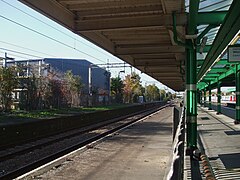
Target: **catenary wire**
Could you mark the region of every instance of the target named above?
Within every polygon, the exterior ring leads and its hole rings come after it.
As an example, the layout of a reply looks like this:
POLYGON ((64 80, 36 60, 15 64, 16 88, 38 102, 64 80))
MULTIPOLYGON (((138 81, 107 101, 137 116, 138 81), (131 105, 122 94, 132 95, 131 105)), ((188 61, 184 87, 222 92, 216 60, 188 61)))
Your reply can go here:
POLYGON ((93 56, 89 54, 78 49, 71 46, 56 39, 40 32, 31 28, 28 27, 22 24, 17 22, 2 15, 0 15, 0 18, 2 18, 10 22, 22 27, 26 29, 42 36, 58 43, 62 45, 77 51, 78 52, 84 54, 97 60, 101 62, 105 63, 104 61, 93 56))
POLYGON ((0 48, 2 50, 11 52, 20 54, 32 57, 39 58, 44 58, 42 57, 30 54, 17 51, 4 48, 0 48))
POLYGON ((28 48, 22 46, 7 42, 3 41, 0 40, 1 43, 10 45, 16 47, 31 51, 37 53, 49 56, 53 57, 57 57, 56 56, 42 52, 38 51, 28 48))
MULTIPOLYGON (((12 53, 8 53, 8 55, 15 57, 21 58, 24 59, 29 59, 26 57, 20 56, 12 53)), ((5 51, 0 51, 0 53, 5 53, 5 51)), ((0 57, 0 58, 4 58, 5 57, 0 57)))
POLYGON ((40 22, 61 33, 72 39, 73 39, 73 40, 85 45, 90 48, 95 50, 101 53, 101 54, 109 56, 109 55, 99 50, 98 49, 91 46, 86 43, 83 42, 78 40, 70 35, 64 32, 49 24, 38 18, 37 18, 34 16, 28 13, 27 13, 19 8, 9 3, 4 0, 0 0, 4 3, 19 11, 32 18, 40 22))

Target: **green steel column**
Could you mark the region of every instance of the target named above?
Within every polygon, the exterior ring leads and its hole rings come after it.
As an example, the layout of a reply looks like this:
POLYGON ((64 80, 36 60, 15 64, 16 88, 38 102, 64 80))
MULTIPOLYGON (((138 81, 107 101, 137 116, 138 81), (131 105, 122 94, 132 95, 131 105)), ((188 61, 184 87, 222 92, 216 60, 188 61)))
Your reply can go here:
POLYGON ((236 75, 236 94, 235 92, 236 96, 236 117, 235 124, 240 124, 240 70, 237 70, 236 75))
POLYGON ((221 114, 221 83, 222 82, 218 81, 217 90, 217 114, 221 114))
POLYGON ((201 106, 202 104, 202 90, 199 90, 199 102, 201 106))
POLYGON ((209 86, 209 108, 207 109, 212 110, 212 106, 211 97, 212 93, 211 95, 211 84, 210 82, 208 88, 209 86))
POLYGON ((203 104, 205 108, 206 104, 206 88, 204 88, 204 104, 203 104))
MULTIPOLYGON (((186 116, 187 134, 187 146, 189 150, 192 150, 197 148, 197 93, 196 89, 197 77, 197 67, 196 46, 196 40, 188 39, 186 41, 187 46, 185 47, 191 47, 186 49, 187 56, 186 63, 186 79, 187 101, 186 116)), ((189 3, 189 16, 187 30, 187 34, 189 35, 193 35, 197 34, 197 20, 199 5, 200 0, 190 0, 189 3)))
POLYGON ((197 103, 199 103, 199 93, 197 89, 196 92, 196 97, 197 95, 196 100, 197 98, 197 103))
MULTIPOLYGON (((187 105, 186 112, 187 117, 186 121, 187 125, 187 147, 195 149, 197 146, 197 100, 196 81, 196 68, 197 70, 196 61, 196 50, 194 49, 186 49, 187 54, 186 69, 187 69, 186 74, 186 80, 187 100, 187 105)), ((192 44, 191 40, 187 40, 187 43, 192 44)))

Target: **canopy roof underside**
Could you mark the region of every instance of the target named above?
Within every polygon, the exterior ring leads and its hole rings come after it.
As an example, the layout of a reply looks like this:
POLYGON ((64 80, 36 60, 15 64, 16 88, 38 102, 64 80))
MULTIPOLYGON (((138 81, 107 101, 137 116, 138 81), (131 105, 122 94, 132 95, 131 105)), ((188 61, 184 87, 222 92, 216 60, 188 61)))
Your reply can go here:
POLYGON ((197 74, 198 88, 200 88, 210 81, 215 81, 220 76, 236 65, 229 64, 224 57, 224 52, 230 43, 233 44, 232 39, 235 38, 239 29, 240 5, 240 1, 234 0, 199 0, 199 7, 196 7, 197 14, 192 13, 195 8, 191 4, 197 4, 198 1, 182 0, 46 0, 42 1, 36 0, 18 0, 29 6, 64 26, 79 35, 99 46, 145 73, 176 91, 180 91, 185 89, 185 61, 186 57, 184 44, 186 38, 191 38, 198 43, 195 47, 198 53, 197 63, 198 67, 197 74), (196 23, 197 30, 195 36, 188 36, 185 31, 190 23, 196 23), (172 14, 176 14, 175 18, 175 22, 172 14), (172 33, 176 30, 176 33, 172 33))
POLYGON ((157 80, 175 90, 184 90, 184 75, 180 69, 180 64, 185 58, 185 48, 180 46, 176 46, 172 38, 172 17, 171 13, 175 10, 178 14, 177 27, 178 32, 181 36, 185 36, 184 26, 186 22, 186 18, 184 14, 185 10, 184 8, 185 4, 184 0, 96 0, 46 0, 42 1, 34 0, 19 0, 22 2, 68 28, 69 29, 99 46, 157 80))

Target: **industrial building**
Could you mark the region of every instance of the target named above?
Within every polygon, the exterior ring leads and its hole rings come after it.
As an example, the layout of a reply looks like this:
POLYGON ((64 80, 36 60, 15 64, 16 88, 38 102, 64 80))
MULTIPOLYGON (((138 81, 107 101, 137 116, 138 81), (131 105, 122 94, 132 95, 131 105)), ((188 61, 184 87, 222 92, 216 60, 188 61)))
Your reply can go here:
POLYGON ((80 75, 83 85, 82 93, 81 98, 81 105, 89 105, 89 103, 96 105, 101 104, 105 104, 109 102, 110 88, 110 72, 98 66, 91 63, 91 62, 84 59, 74 59, 52 58, 46 58, 42 59, 20 60, 19 61, 11 60, 6 60, 3 64, 3 66, 9 66, 17 64, 26 65, 24 66, 25 70, 21 76, 31 76, 31 72, 30 68, 34 66, 37 71, 38 76, 46 76, 51 68, 59 72, 64 73, 70 69, 74 75, 80 75), (91 98, 91 103, 90 101, 91 98))

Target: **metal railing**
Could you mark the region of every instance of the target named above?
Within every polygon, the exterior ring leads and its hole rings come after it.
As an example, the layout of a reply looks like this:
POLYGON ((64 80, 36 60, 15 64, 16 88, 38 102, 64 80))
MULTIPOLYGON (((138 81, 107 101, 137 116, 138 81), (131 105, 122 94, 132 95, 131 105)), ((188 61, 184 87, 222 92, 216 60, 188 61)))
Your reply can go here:
POLYGON ((183 179, 184 161, 184 150, 185 132, 185 107, 183 107, 182 110, 181 116, 175 133, 173 143, 173 147, 172 156, 170 159, 170 167, 168 172, 165 177, 166 180, 178 180, 183 179))

